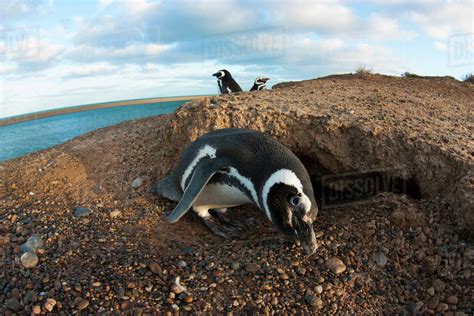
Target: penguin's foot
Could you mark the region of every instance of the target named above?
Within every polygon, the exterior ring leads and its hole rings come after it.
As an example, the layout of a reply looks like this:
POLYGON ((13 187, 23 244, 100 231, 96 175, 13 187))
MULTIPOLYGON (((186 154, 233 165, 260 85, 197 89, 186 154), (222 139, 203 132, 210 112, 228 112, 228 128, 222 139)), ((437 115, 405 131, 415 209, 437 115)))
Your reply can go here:
POLYGON ((232 223, 225 223, 219 220, 220 219, 216 216, 209 215, 211 216, 201 217, 201 218, 206 226, 215 234, 224 238, 229 239, 235 239, 240 237, 242 231, 242 227, 237 226, 232 223))
POLYGON ((225 208, 221 208, 223 209, 215 209, 210 211, 210 214, 215 217, 222 223, 226 225, 234 227, 237 229, 242 230, 245 228, 245 224, 241 222, 233 220, 230 219, 226 214, 227 209, 225 208))

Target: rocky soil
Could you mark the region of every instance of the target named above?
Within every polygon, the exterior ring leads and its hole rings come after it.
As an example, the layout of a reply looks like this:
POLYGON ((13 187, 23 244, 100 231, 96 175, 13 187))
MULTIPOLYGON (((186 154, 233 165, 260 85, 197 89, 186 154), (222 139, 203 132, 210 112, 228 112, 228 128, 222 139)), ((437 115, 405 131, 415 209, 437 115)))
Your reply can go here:
POLYGON ((211 312, 217 314, 267 313, 340 314, 432 314, 463 315, 474 314, 474 246, 472 236, 474 225, 474 156, 473 123, 474 85, 445 78, 431 79, 344 75, 284 85, 271 90, 215 97, 188 103, 173 114, 124 123, 92 132, 59 146, 0 164, 0 314, 76 314, 103 313, 134 314, 211 312), (255 221, 238 240, 224 240, 211 234, 191 213, 174 225, 167 224, 164 215, 175 203, 156 197, 152 191, 152 183, 169 172, 185 145, 207 131, 225 127, 247 127, 261 130, 276 137, 300 156, 318 185, 325 176, 346 173, 357 176, 361 171, 372 170, 386 172, 415 182, 422 199, 385 192, 364 201, 356 201, 332 208, 321 201, 319 216, 314 226, 320 243, 317 254, 306 258, 297 243, 277 233, 253 206, 238 207, 231 214, 236 220, 252 217, 255 221))

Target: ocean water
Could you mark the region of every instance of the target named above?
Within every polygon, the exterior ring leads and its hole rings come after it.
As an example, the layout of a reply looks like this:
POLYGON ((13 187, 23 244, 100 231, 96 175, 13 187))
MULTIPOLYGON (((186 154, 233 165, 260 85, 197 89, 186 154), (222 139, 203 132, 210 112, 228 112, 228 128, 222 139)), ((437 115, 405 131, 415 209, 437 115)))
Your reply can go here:
POLYGON ((82 134, 104 127, 116 124, 124 121, 147 117, 162 114, 166 114, 172 112, 187 101, 174 101, 170 102, 164 102, 99 109, 66 114, 33 120, 0 127, 0 161, 11 159, 36 151, 54 146, 67 141, 82 134))

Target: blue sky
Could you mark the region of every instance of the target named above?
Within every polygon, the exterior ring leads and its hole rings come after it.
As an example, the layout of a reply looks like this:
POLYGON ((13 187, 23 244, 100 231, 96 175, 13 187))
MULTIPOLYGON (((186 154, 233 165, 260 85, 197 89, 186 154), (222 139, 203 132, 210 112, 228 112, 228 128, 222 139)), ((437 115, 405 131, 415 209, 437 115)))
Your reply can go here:
POLYGON ((282 81, 308 79, 336 73, 354 72, 356 68, 363 66, 376 72, 395 75, 408 71, 422 75, 449 75, 459 78, 474 71, 474 0, 434 0, 412 1, 405 0, 331 1, 264 1, 207 0, 203 1, 149 1, 145 0, 123 1, 108 0, 92 1, 80 1, 2 0, 0 26, 0 87, 1 91, 0 117, 4 117, 55 108, 90 103, 139 98, 217 93, 217 84, 211 74, 222 68, 228 68, 244 89, 249 89, 255 77, 263 75, 271 78, 271 85, 282 81))

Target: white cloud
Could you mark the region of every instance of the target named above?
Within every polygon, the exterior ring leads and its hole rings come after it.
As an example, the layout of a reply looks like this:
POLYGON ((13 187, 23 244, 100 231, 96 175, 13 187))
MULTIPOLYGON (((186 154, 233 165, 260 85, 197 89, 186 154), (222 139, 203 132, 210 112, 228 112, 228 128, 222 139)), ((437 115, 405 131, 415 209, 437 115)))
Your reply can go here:
POLYGON ((278 24, 284 25, 287 29, 304 29, 316 32, 350 32, 354 30, 357 22, 357 18, 351 10, 351 9, 343 5, 332 2, 315 0, 312 1, 298 0, 296 1, 269 2, 270 6, 268 8, 272 15, 272 19, 278 24))
POLYGON ((2 75, 12 73, 17 69, 17 65, 13 63, 1 63, 0 66, 0 75, 2 75))
POLYGON ((132 15, 142 16, 150 13, 158 8, 159 4, 155 2, 155 3, 147 1, 148 0, 128 0, 130 1, 126 1, 126 4, 127 8, 132 15))
POLYGON ((49 39, 41 39, 38 37, 27 37, 17 41, 0 42, 0 53, 6 62, 15 63, 19 66, 16 68, 28 71, 34 69, 41 69, 48 66, 56 61, 63 52, 64 50, 64 46, 50 42, 49 39))
MULTIPOLYGON (((253 25, 257 25, 260 16, 258 10, 257 10, 247 3, 240 3, 234 0, 223 0, 219 1, 213 0, 202 0, 189 3, 190 2, 185 2, 178 7, 184 15, 190 18, 193 25, 197 25, 201 29, 205 30, 210 34, 220 34, 228 32, 233 32, 253 28, 253 25)), ((190 19, 186 19, 188 24, 190 19)), ((183 20, 177 22, 183 22, 183 20)))
POLYGON ((37 1, 25 0, 2 0, 0 7, 0 16, 5 23, 5 20, 24 18, 32 14, 40 14, 48 12, 51 8, 51 4, 49 1, 35 0, 37 1))
POLYGON ((99 3, 101 7, 105 7, 110 5, 115 1, 113 0, 99 0, 99 3))
POLYGON ((369 17, 364 27, 365 31, 365 36, 374 39, 386 40, 395 39, 405 39, 410 40, 417 36, 415 32, 402 29, 398 20, 390 17, 384 16, 378 13, 372 13, 369 17))
POLYGON ((324 74, 343 72, 353 72, 358 65, 364 65, 379 72, 393 74, 399 74, 404 68, 402 60, 389 49, 383 47, 372 43, 361 42, 349 42, 340 38, 312 39, 304 36, 292 37, 291 46, 286 51, 281 60, 277 61, 271 61, 275 64, 285 65, 284 67, 288 73, 305 73, 324 74))
POLYGON ((436 40, 446 40, 450 35, 458 33, 473 33, 474 7, 474 2, 471 0, 455 0, 453 1, 447 1, 439 4, 424 8, 424 10, 412 11, 409 16, 415 22, 431 37, 436 40))
POLYGON ((143 66, 143 70, 147 71, 148 72, 152 72, 161 71, 163 67, 157 64, 149 63, 148 63, 143 66))
POLYGON ((77 65, 72 67, 68 74, 67 71, 62 77, 77 77, 94 76, 108 74, 115 72, 118 68, 118 66, 113 65, 106 63, 94 63, 96 64, 81 65, 77 65))
POLYGON ((118 61, 126 59, 137 59, 137 63, 141 63, 140 58, 157 58, 163 53, 171 49, 174 45, 156 44, 150 43, 152 44, 134 44, 126 46, 122 48, 108 47, 100 47, 87 45, 83 45, 73 48, 65 54, 68 59, 80 61, 91 62, 101 60, 111 61, 118 60, 118 61))

